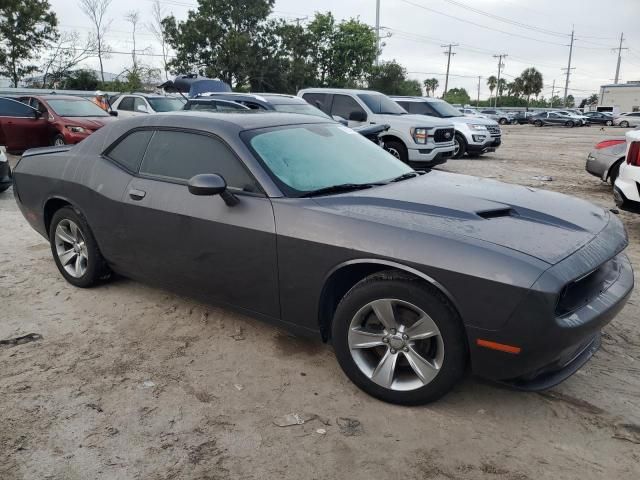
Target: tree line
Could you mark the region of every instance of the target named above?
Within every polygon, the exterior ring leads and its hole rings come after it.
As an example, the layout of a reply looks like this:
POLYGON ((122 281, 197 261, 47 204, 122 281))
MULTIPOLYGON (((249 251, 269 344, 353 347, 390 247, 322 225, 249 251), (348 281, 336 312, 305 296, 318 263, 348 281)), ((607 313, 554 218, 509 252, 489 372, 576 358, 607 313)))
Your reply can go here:
MULTIPOLYGON (((293 23, 271 17, 275 0, 198 0, 197 7, 189 11, 184 21, 166 14, 158 0, 153 3, 149 22, 141 25, 139 11, 129 11, 123 19, 129 24, 132 44, 130 63, 116 80, 106 82, 103 61, 115 53, 108 40, 113 18, 108 17, 111 0, 78 0, 78 6, 89 22, 92 31, 85 38, 77 33, 59 33, 57 15, 52 11, 48 0, 2 0, 0 7, 0 75, 10 78, 14 86, 31 75, 39 74, 36 86, 44 88, 135 90, 176 73, 196 73, 209 77, 222 79, 238 91, 255 91, 293 93, 304 87, 368 88, 395 95, 436 95, 440 84, 436 78, 425 79, 422 83, 408 77, 406 69, 394 60, 376 64, 378 50, 375 30, 356 18, 339 21, 329 12, 318 12, 306 24, 293 23), (152 33, 161 47, 161 69, 151 66, 142 61, 151 48, 135 48, 140 27, 152 33), (99 74, 77 67, 90 58, 98 58, 99 74)), ((492 97, 495 90, 500 106, 547 106, 548 101, 539 97, 543 87, 542 74, 531 66, 510 82, 491 76, 486 81, 492 97)), ((474 103, 465 88, 450 88, 442 97, 451 103, 467 104, 474 103)))

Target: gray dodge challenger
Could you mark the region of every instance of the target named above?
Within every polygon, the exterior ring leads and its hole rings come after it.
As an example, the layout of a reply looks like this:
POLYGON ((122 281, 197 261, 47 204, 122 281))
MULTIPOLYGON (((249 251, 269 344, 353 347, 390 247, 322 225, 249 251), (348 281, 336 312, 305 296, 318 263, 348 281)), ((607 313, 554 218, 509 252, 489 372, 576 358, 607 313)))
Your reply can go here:
POLYGON ((179 112, 135 117, 107 125, 77 145, 28 150, 14 169, 15 197, 27 221, 50 242, 53 257, 62 276, 74 286, 87 287, 106 281, 112 272, 207 301, 227 306, 305 335, 317 336, 333 345, 339 363, 348 377, 364 391, 387 402, 417 404, 433 401, 452 389, 467 370, 488 379, 523 390, 546 389, 564 380, 588 361, 599 347, 600 330, 622 309, 633 288, 633 271, 626 255, 627 235, 617 216, 584 201, 555 193, 438 171, 415 171, 357 133, 328 119, 285 113, 244 114, 200 112, 179 112))

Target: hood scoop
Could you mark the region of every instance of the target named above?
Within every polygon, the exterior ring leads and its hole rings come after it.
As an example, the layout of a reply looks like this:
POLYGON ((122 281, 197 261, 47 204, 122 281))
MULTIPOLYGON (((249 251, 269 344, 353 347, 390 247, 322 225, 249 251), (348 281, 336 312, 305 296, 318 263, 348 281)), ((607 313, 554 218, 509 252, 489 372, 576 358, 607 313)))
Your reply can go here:
POLYGON ((514 209, 510 208, 501 208, 499 209, 495 209, 478 212, 476 212, 477 215, 487 220, 492 219, 505 217, 509 217, 518 216, 514 209))

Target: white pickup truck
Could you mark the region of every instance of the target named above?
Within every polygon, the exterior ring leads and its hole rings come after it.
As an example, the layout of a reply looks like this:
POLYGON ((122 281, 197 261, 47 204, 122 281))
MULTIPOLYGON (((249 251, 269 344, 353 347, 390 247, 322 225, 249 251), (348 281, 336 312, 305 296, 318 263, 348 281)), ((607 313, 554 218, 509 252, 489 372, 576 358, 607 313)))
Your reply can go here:
POLYGON ((387 96, 378 92, 365 90, 317 88, 299 90, 298 95, 335 119, 339 117, 347 121, 350 128, 371 124, 387 124, 391 127, 381 138, 384 144, 384 148, 398 158, 417 167, 429 167, 443 163, 454 154, 454 125, 446 120, 410 114, 387 96))

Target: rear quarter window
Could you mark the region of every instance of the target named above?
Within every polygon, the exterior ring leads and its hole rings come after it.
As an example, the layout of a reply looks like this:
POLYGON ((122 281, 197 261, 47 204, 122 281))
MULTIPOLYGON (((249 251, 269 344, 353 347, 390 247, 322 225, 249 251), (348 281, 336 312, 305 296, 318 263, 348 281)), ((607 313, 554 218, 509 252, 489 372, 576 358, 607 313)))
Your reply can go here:
POLYGON ((143 157, 153 133, 151 130, 142 130, 140 131, 134 131, 121 140, 108 150, 107 156, 114 161, 133 173, 137 173, 143 157))

